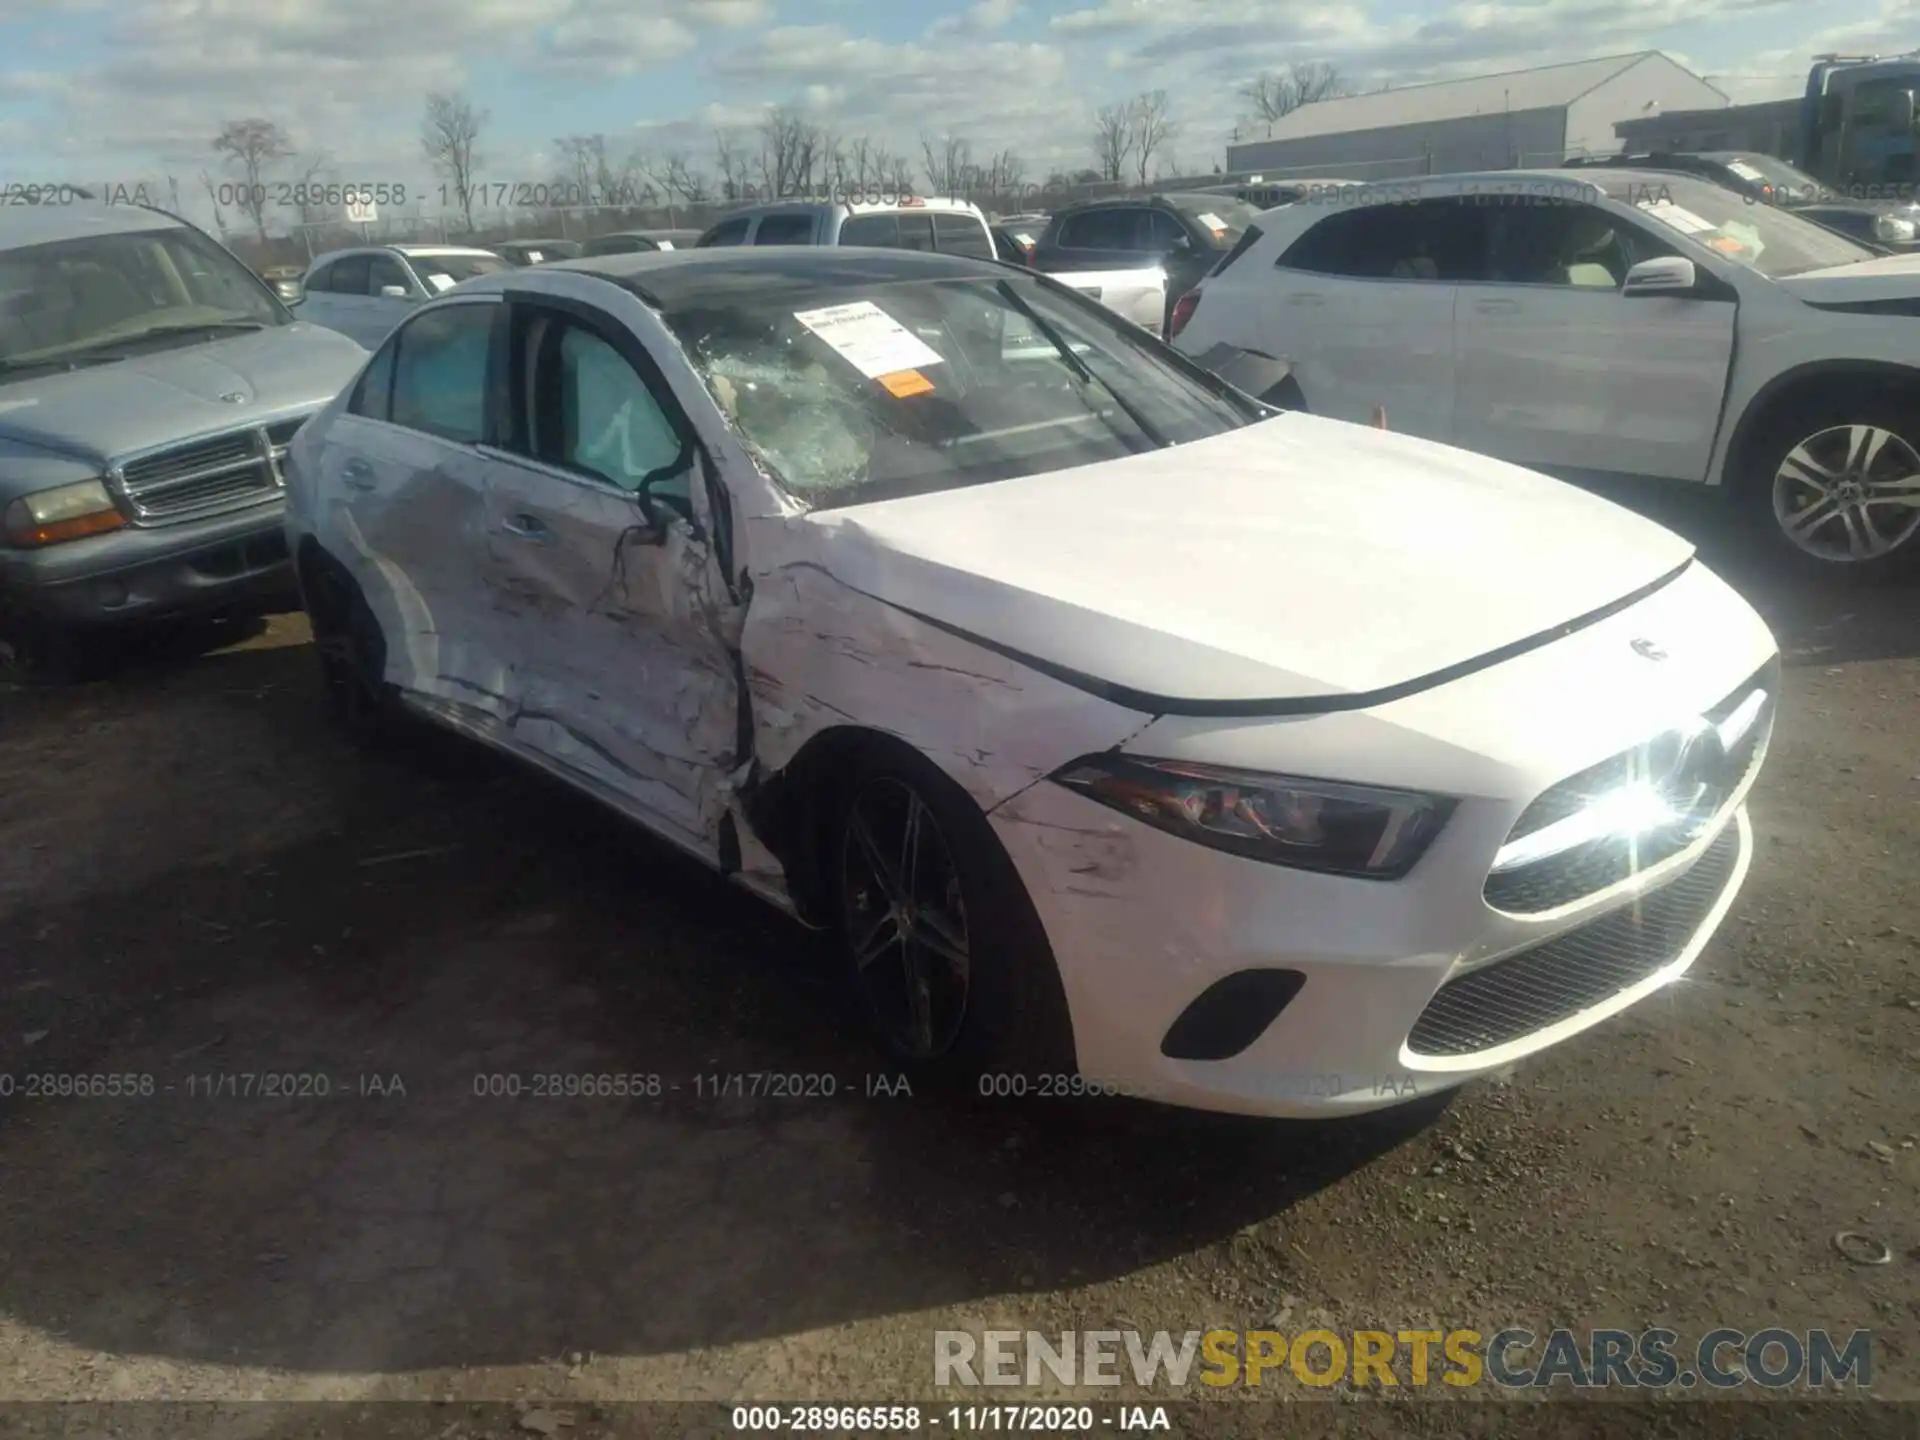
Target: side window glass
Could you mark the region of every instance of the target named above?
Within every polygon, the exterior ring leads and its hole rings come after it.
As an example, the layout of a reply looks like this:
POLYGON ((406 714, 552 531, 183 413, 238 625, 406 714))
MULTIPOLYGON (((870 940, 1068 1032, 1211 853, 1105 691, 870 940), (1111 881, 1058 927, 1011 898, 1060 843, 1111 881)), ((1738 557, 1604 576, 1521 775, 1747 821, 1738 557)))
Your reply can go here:
POLYGON ((754 245, 806 245, 812 242, 815 217, 805 214, 777 214, 762 217, 754 237, 754 245))
POLYGON ((839 234, 838 245, 892 248, 899 246, 898 221, 892 213, 851 216, 843 222, 839 234))
POLYGON ((349 412, 362 417, 384 421, 390 419, 390 402, 398 338, 397 334, 384 344, 364 371, 349 401, 349 412))
POLYGON ((1098 249, 1131 249, 1132 212, 1121 208, 1104 208, 1069 217, 1063 226, 1060 244, 1067 248, 1098 249))
POLYGON ((986 259, 995 258, 995 253, 989 233, 983 225, 969 214, 936 213, 933 217, 936 244, 941 252, 986 259))
MULTIPOLYGON (((562 330, 557 348, 558 434, 535 441, 543 459, 597 476, 629 492, 637 492, 647 475, 675 462, 683 446, 667 414, 643 379, 612 345, 582 326, 568 324, 562 330)), ((653 491, 689 496, 688 473, 657 482, 653 491)))
POLYGON ((332 263, 320 267, 310 275, 302 289, 309 293, 321 293, 330 292, 332 288, 332 277, 335 267, 332 263))
POLYGON ((410 291, 409 279, 404 269, 395 257, 388 255, 370 256, 367 294, 379 296, 383 286, 394 285, 410 291))
POLYGON ((1189 238, 1185 227, 1172 215, 1164 211, 1157 210, 1147 213, 1148 235, 1144 248, 1158 252, 1169 249, 1184 239, 1189 238))
POLYGON ((900 248, 919 251, 930 251, 934 249, 932 218, 925 213, 915 214, 903 214, 898 216, 900 248))
POLYGON ((1542 206, 1498 207, 1488 209, 1488 278, 1506 283, 1549 285, 1588 289, 1618 289, 1630 263, 1617 221, 1603 211, 1579 203, 1542 206))
POLYGON ((458 442, 479 443, 485 436, 486 385, 491 331, 498 306, 486 303, 456 303, 418 315, 393 338, 397 347, 390 417, 393 423, 458 442))
POLYGON ((1305 233, 1276 262, 1277 267, 1343 277, 1450 282, 1488 278, 1484 261, 1483 217, 1493 211, 1456 198, 1335 209, 1305 233))
POLYGON ((750 223, 749 219, 744 217, 723 222, 698 243, 701 247, 710 246, 739 245, 744 243, 750 223))
POLYGON ((365 255, 356 255, 342 258, 333 264, 329 291, 335 293, 366 295, 369 272, 369 257, 365 255))

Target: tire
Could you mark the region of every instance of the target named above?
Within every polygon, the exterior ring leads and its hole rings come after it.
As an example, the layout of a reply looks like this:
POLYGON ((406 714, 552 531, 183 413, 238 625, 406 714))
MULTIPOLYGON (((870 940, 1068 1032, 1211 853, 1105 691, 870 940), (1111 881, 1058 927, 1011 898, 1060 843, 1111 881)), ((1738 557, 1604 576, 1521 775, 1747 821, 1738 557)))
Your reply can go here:
POLYGON ((1852 397, 1836 395, 1795 405, 1767 424, 1749 452, 1752 458, 1735 496, 1749 528, 1783 562, 1811 575, 1869 581, 1908 571, 1920 563, 1920 400, 1879 391, 1852 397), (1859 463, 1864 438, 1872 461, 1863 471, 1859 463))
POLYGON ((305 598, 331 717, 350 740, 367 751, 383 751, 395 735, 399 708, 396 688, 384 681, 385 642, 374 616, 350 580, 329 565, 315 565, 303 576, 305 598))
POLYGON ((1071 1077, 1077 1073, 1070 1020, 1054 956, 1025 886, 978 806, 958 785, 905 746, 887 744, 856 758, 829 810, 824 870, 834 906, 839 957, 864 1019, 893 1059, 913 1080, 937 1088, 984 1092, 994 1073, 1071 1077), (909 927, 927 940, 888 943, 880 929, 899 935, 899 922, 883 919, 888 887, 862 835, 877 841, 880 864, 903 853, 908 816, 918 813, 917 873, 909 927), (963 984, 954 985, 953 941, 966 958, 963 984), (926 978, 927 1005, 916 1010, 911 978, 926 978))
POLYGON ((83 683, 100 677, 107 670, 108 652, 100 638, 78 630, 54 626, 32 615, 0 616, 0 678, 14 683, 51 686, 83 683))

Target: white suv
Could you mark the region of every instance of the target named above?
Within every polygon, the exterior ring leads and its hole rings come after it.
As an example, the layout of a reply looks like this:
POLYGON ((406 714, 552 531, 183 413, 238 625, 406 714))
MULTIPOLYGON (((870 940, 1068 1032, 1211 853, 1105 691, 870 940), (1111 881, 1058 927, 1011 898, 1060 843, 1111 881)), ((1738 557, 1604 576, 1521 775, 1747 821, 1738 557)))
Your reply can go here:
POLYGON ((793 199, 765 203, 731 213, 703 233, 695 248, 736 245, 832 245, 934 251, 993 260, 997 254, 984 213, 974 204, 960 199, 909 196, 870 202, 793 199))
POLYGON ((1254 361, 1279 361, 1260 382, 1269 402, 1437 439, 1574 480, 1620 474, 1720 485, 1787 555, 1825 570, 1880 570, 1920 553, 1920 256, 1884 257, 1833 232, 1690 176, 1626 171, 1468 174, 1363 186, 1322 203, 1266 211, 1213 273, 1177 304, 1168 330, 1177 348, 1231 378, 1254 361))

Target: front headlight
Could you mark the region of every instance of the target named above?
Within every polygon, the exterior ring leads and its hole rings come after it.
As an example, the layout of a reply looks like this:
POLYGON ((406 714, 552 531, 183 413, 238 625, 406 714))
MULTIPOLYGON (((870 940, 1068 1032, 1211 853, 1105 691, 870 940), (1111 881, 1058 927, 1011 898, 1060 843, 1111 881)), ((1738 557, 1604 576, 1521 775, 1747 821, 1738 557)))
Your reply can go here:
POLYGON ((1211 847, 1256 860, 1299 868, 1374 879, 1396 879, 1406 874, 1442 828, 1456 802, 1444 797, 1328 781, 1244 771, 1178 761, 1103 754, 1075 761, 1052 778, 1149 825, 1211 847))
POLYGON ((8 542, 17 548, 35 548, 74 540, 120 528, 128 523, 102 481, 94 479, 43 490, 15 500, 5 511, 5 529, 8 542))
POLYGON ((1914 220, 1890 215, 1881 215, 1876 217, 1874 227, 1876 238, 1880 240, 1895 243, 1912 243, 1916 237, 1916 225, 1914 220))

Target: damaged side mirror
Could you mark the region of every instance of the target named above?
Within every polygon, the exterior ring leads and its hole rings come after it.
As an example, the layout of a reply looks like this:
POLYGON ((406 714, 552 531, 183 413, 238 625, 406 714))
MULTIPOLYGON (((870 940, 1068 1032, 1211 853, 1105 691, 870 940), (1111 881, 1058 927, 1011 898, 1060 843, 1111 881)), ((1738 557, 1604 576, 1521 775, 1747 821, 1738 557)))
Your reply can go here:
POLYGON ((704 540, 705 536, 688 498, 672 491, 662 491, 658 487, 689 473, 693 468, 697 457, 689 445, 672 464, 650 473, 642 479, 635 498, 646 527, 643 543, 654 545, 664 544, 671 518, 676 517, 685 523, 696 540, 704 540))

